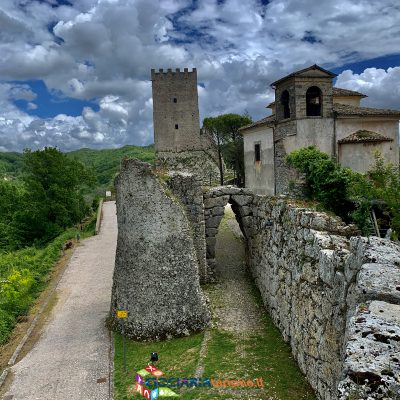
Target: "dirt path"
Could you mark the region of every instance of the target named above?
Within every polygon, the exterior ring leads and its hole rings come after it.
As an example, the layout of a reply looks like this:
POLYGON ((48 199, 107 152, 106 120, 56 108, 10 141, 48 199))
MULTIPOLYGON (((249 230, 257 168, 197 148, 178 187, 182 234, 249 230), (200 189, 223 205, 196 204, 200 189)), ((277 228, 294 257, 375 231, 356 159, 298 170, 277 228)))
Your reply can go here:
POLYGON ((114 202, 105 202, 103 208, 103 221, 100 234, 83 241, 73 255, 56 291, 58 301, 53 310, 52 317, 39 340, 30 352, 12 368, 14 378, 11 386, 3 398, 7 400, 61 400, 66 399, 71 400, 110 399, 110 337, 105 325, 105 319, 109 310, 117 234, 116 208, 114 202))
POLYGON ((239 226, 230 207, 226 207, 225 216, 220 225, 217 239, 216 250, 216 259, 217 263, 216 274, 218 280, 217 287, 220 297, 213 308, 214 316, 214 324, 216 328, 237 333, 255 332, 264 328, 262 321, 262 312, 256 303, 252 292, 254 284, 251 279, 245 265, 245 246, 240 236, 242 236, 239 226))
POLYGON ((213 388, 212 394, 205 391, 199 392, 196 400, 216 399, 277 400, 310 400, 315 398, 311 389, 305 380, 293 359, 290 349, 266 312, 259 294, 245 264, 245 241, 230 207, 226 207, 219 229, 216 246, 216 274, 217 282, 206 286, 204 289, 210 300, 210 306, 212 313, 212 329, 205 333, 200 350, 200 355, 195 376, 211 376, 223 383, 219 388, 213 388), (223 381, 228 378, 250 380, 258 377, 257 385, 250 388, 238 388, 224 387, 223 381))

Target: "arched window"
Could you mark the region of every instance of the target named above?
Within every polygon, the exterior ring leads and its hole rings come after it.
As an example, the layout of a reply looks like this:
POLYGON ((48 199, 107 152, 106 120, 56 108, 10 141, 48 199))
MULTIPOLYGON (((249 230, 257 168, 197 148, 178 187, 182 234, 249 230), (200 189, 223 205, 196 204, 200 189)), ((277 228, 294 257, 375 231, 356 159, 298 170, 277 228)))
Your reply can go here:
POLYGON ((309 116, 321 116, 321 106, 322 98, 321 91, 318 87, 314 86, 312 86, 307 90, 306 95, 306 115, 309 116))
POLYGON ((289 92, 286 90, 282 93, 281 98, 281 103, 283 107, 283 115, 285 119, 288 118, 290 118, 290 114, 289 97, 289 92))

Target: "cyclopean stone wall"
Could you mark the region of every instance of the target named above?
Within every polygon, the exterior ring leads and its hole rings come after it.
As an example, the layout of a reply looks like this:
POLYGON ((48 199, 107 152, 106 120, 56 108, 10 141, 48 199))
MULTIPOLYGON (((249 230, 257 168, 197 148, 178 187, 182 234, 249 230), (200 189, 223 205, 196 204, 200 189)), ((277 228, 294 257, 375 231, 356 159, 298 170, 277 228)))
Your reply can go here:
POLYGON ((113 328, 119 331, 123 330, 122 321, 116 318, 116 310, 128 310, 129 316, 124 322, 125 334, 131 338, 141 340, 156 340, 173 336, 185 335, 205 328, 209 324, 210 316, 199 282, 199 266, 191 228, 183 205, 153 173, 150 165, 136 160, 124 160, 120 172, 116 180, 116 191, 118 230, 118 237, 109 322, 113 328))
MULTIPOLYGON (((354 227, 345 225, 338 219, 326 214, 291 205, 287 201, 264 196, 253 195, 247 190, 225 187, 207 191, 204 196, 207 254, 210 271, 215 265, 215 239, 225 203, 230 202, 247 241, 249 266, 267 309, 286 340, 291 344, 293 355, 320 399, 337 399, 339 381, 343 400, 347 393, 353 394, 362 389, 365 378, 375 377, 372 383, 364 389, 373 391, 371 399, 380 398, 378 393, 386 390, 383 385, 391 385, 390 390, 394 393, 400 389, 398 364, 394 366, 399 350, 399 321, 393 317, 399 306, 399 267, 398 246, 384 240, 359 238, 354 227), (381 360, 370 363, 378 348, 381 360), (394 279, 390 286, 384 277, 389 273, 394 279), (359 319, 360 310, 371 317, 359 319), (365 353, 353 351, 361 346, 365 348, 365 353), (356 324, 366 324, 362 328, 356 324)), ((361 395, 358 399, 367 399, 361 395)))
POLYGON ((345 346, 345 358, 342 379, 339 385, 340 399, 400 399, 400 247, 394 243, 383 239, 373 238, 352 238, 352 251, 353 265, 362 267, 348 270, 349 276, 353 281, 350 285, 347 298, 349 317, 346 333, 345 346))
POLYGON ((338 220, 325 214, 289 205, 285 202, 262 198, 255 198, 254 202, 257 207, 257 213, 254 221, 258 229, 257 234, 249 241, 249 257, 252 273, 259 288, 265 304, 275 323, 281 331, 285 340, 289 342, 299 366, 318 395, 324 399, 334 399, 342 368, 342 353, 347 311, 345 297, 350 282, 346 281, 344 270, 346 261, 350 253, 349 241, 346 236, 354 232, 338 220))
POLYGON ((177 171, 185 173, 193 174, 200 178, 205 185, 209 185, 210 179, 213 181, 219 179, 219 173, 218 160, 213 153, 213 149, 211 148, 208 150, 186 150, 170 152, 165 151, 156 153, 156 168, 161 171, 172 172, 177 171))
POLYGON ((193 232, 193 238, 196 251, 200 280, 202 282, 206 282, 208 274, 207 274, 206 251, 205 232, 204 211, 202 183, 201 178, 195 175, 179 172, 171 172, 167 178, 167 184, 174 194, 181 202, 185 208, 187 216, 190 222, 193 232))

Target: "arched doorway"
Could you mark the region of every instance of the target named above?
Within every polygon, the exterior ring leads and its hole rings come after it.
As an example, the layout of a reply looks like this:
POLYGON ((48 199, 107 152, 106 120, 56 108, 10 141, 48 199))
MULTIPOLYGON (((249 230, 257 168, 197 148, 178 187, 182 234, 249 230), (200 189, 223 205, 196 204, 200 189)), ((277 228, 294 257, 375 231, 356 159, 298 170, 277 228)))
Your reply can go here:
POLYGON ((242 189, 230 187, 215 188, 204 195, 205 219, 206 249, 206 254, 209 273, 212 280, 214 273, 216 264, 215 255, 215 249, 218 231, 219 227, 224 216, 227 204, 229 204, 245 240, 245 244, 247 247, 247 239, 253 225, 251 220, 252 216, 252 209, 251 205, 253 200, 254 195, 246 189, 242 189))

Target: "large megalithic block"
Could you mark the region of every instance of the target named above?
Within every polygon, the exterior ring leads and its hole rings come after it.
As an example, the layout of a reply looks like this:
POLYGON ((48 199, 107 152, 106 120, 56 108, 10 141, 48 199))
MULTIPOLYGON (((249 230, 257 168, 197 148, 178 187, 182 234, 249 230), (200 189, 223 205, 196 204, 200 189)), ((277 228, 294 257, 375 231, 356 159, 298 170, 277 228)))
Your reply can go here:
POLYGON ((118 228, 118 236, 110 315, 111 326, 120 333, 124 323, 124 332, 128 337, 138 340, 156 340, 176 336, 186 335, 203 329, 209 324, 210 314, 199 281, 199 268, 190 225, 182 205, 153 172, 150 165, 136 160, 124 160, 119 175, 116 179, 116 193, 118 228), (116 319, 116 311, 121 309, 128 311, 128 319, 116 319))

